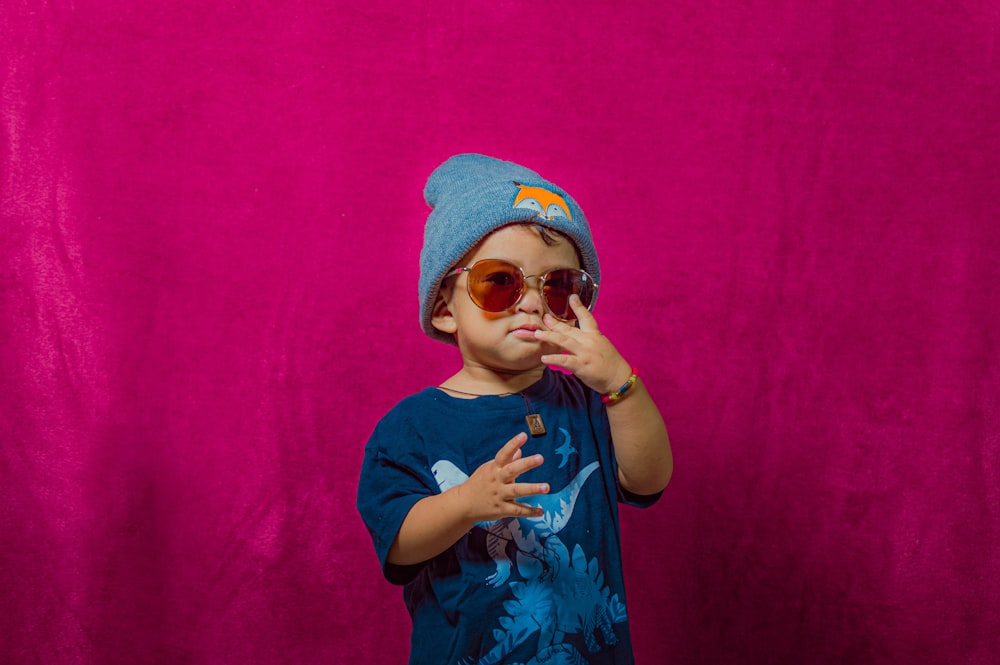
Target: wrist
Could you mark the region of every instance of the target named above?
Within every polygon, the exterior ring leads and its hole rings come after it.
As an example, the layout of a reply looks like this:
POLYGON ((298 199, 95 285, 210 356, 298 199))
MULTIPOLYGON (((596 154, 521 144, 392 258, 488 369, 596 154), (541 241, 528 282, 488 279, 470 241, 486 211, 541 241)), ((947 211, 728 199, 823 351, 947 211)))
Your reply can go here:
POLYGON ((464 531, 471 530, 477 523, 485 518, 475 515, 473 506, 477 505, 468 494, 467 481, 450 488, 441 494, 447 503, 442 507, 445 513, 452 515, 455 526, 464 531))
POLYGON ((616 403, 621 400, 632 391, 633 391, 638 380, 638 371, 635 367, 631 367, 629 376, 617 387, 606 393, 601 396, 602 402, 609 406, 616 403))
POLYGON ((633 372, 633 368, 621 357, 615 365, 615 369, 609 374, 607 379, 592 385, 593 388, 602 395, 611 393, 618 389, 630 376, 633 372))

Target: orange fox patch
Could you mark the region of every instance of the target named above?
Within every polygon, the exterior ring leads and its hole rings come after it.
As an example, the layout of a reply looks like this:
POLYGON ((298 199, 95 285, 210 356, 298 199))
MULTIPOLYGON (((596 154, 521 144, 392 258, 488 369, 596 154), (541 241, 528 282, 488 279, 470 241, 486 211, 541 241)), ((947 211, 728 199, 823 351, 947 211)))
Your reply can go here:
POLYGON ((512 208, 526 208, 536 211, 537 216, 550 220, 560 217, 572 221, 572 216, 563 197, 544 188, 536 186, 529 186, 514 182, 520 189, 514 200, 512 208))

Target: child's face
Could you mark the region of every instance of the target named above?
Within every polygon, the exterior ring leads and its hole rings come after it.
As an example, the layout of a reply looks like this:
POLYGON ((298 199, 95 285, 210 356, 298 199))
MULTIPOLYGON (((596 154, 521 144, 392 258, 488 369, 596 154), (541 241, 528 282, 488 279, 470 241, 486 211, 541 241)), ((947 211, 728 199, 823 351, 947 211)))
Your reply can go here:
MULTIPOLYGON (((540 356, 547 353, 557 353, 558 349, 535 340, 534 330, 545 327, 542 321, 545 309, 536 279, 529 279, 527 289, 520 301, 504 312, 486 312, 471 300, 467 290, 468 273, 462 273, 445 281, 433 320, 434 326, 446 333, 455 334, 465 364, 505 371, 525 371, 541 366, 540 356)), ((535 227, 528 225, 511 225, 493 232, 463 258, 459 266, 470 266, 482 259, 501 259, 521 267, 526 276, 540 275, 557 268, 580 268, 576 250, 570 241, 558 235, 556 244, 548 245, 535 227)))

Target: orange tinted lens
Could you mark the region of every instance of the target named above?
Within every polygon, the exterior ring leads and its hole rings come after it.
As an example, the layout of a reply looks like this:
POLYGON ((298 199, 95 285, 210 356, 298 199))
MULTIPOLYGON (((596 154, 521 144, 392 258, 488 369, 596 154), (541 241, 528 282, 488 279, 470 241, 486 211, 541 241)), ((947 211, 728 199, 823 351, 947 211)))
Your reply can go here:
POLYGON ((569 299, 571 295, 575 294, 579 296, 583 305, 589 309, 593 302, 595 290, 594 282, 587 273, 576 269, 558 269, 547 274, 542 287, 547 308, 555 317, 568 321, 576 320, 576 316, 570 305, 569 299))
POLYGON ((524 285, 522 273, 517 267, 504 261, 488 259, 475 263, 468 274, 468 291, 474 303, 483 310, 491 312, 500 312, 508 309, 518 302, 522 294, 524 285))

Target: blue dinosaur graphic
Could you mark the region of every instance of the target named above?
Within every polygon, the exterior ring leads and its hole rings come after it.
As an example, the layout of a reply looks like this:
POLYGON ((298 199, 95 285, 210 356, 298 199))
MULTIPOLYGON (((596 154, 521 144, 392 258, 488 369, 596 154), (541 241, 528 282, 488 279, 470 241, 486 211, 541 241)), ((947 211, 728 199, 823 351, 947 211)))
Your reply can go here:
MULTIPOLYGON (((487 532, 486 543, 487 551, 496 565, 496 571, 487 578, 486 582, 491 586, 496 587, 506 582, 510 575, 512 563, 506 552, 507 545, 512 539, 509 524, 512 518, 480 522, 476 525, 487 532)), ((432 465, 431 469, 436 481, 443 492, 468 480, 468 475, 462 471, 453 463, 447 460, 440 460, 432 465)))
POLYGON ((591 474, 599 468, 599 462, 593 462, 580 470, 572 481, 558 493, 531 497, 531 502, 544 510, 543 516, 532 518, 521 518, 508 523, 507 531, 516 543, 518 570, 526 579, 545 574, 553 574, 561 560, 546 549, 546 539, 560 532, 570 520, 581 489, 591 474))
POLYGON ((562 570, 551 583, 536 579, 527 583, 511 582, 510 587, 515 599, 504 602, 504 608, 508 614, 499 618, 500 627, 492 631, 496 644, 476 665, 497 665, 516 648, 538 632, 536 657, 527 663, 552 662, 549 658, 558 657, 555 663, 573 663, 584 662, 582 655, 570 644, 564 641, 567 634, 582 634, 588 650, 593 653, 600 649, 597 637, 598 632, 607 646, 619 642, 612 625, 627 620, 625 607, 616 594, 612 595, 604 580, 596 559, 588 559, 579 545, 575 545, 572 557, 557 536, 551 536, 549 545, 556 551, 556 556, 568 561, 569 565, 562 570))
POLYGON ((613 624, 618 617, 624 618, 624 606, 618 601, 617 596, 609 597, 610 592, 603 582, 603 574, 599 571, 596 558, 588 561, 581 547, 576 545, 573 552, 570 569, 556 580, 554 594, 560 598, 553 643, 561 643, 562 635, 582 633, 589 652, 594 653, 600 649, 595 635, 599 630, 606 645, 613 645, 619 642, 613 631, 613 624))
POLYGON ((580 470, 571 482, 559 492, 529 497, 526 501, 543 509, 543 516, 518 519, 522 524, 529 527, 540 536, 547 536, 557 533, 562 530, 571 518, 578 496, 583 485, 592 473, 599 468, 599 463, 595 461, 580 470))
MULTIPOLYGON (((498 569, 486 580, 492 586, 499 586, 509 579, 512 563, 506 551, 508 542, 516 541, 519 552, 518 561, 528 569, 520 572, 527 578, 538 572, 532 558, 542 554, 538 544, 538 537, 546 537, 559 532, 569 521, 582 486, 593 472, 600 467, 596 461, 580 470, 572 481, 557 493, 530 497, 525 500, 543 509, 543 515, 539 517, 515 519, 511 518, 482 522, 476 524, 487 532, 486 548, 498 569), (520 526, 528 527, 529 535, 525 535, 520 526)), ((448 460, 440 460, 432 465, 432 472, 441 490, 445 491, 468 480, 468 475, 448 460)))
MULTIPOLYGON (((556 493, 527 497, 523 501, 542 508, 543 515, 533 518, 509 518, 480 522, 476 526, 486 531, 486 549, 497 568, 485 581, 495 588, 506 583, 514 597, 503 602, 506 615, 498 617, 498 626, 493 630, 494 646, 475 665, 498 665, 530 639, 536 639, 535 656, 522 665, 581 665, 587 661, 573 643, 565 641, 568 635, 581 635, 587 650, 592 653, 599 651, 602 644, 612 646, 618 642, 613 625, 627 620, 625 606, 605 583, 596 558, 589 559, 579 544, 574 545, 571 554, 558 535, 570 521, 582 488, 588 479, 599 467, 599 462, 593 462, 580 470, 566 486, 556 493), (507 552, 511 541, 515 546, 516 571, 524 580, 510 580, 515 567, 507 552)), ((439 486, 445 491, 468 480, 468 475, 447 459, 432 464, 432 471, 439 486)), ((567 434, 562 450, 567 461, 572 447, 567 434)), ((462 665, 473 665, 473 658, 462 660, 462 665)))

